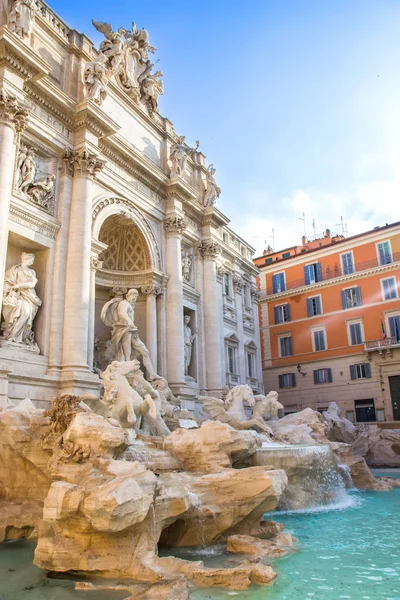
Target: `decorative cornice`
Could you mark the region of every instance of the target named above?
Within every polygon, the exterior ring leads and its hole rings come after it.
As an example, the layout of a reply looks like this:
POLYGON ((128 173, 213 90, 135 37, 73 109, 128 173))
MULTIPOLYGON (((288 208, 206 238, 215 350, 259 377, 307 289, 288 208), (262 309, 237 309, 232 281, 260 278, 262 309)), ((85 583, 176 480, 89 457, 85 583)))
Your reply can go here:
POLYGON ((3 86, 0 90, 0 123, 11 125, 17 133, 22 133, 27 125, 29 113, 29 108, 25 105, 13 95, 6 90, 3 86))
POLYGON ((62 156, 67 171, 72 176, 81 176, 93 178, 103 169, 105 162, 100 160, 96 154, 92 153, 85 149, 76 150, 74 151, 66 147, 62 156))
POLYGON ((265 292, 260 294, 260 303, 264 302, 296 295, 305 293, 319 289, 331 285, 336 285, 353 281, 379 273, 393 270, 399 268, 399 262, 390 263, 371 268, 362 272, 357 272, 347 275, 330 279, 316 283, 312 285, 305 285, 275 294, 266 294, 265 292))
POLYGON ((217 242, 211 241, 203 241, 198 245, 198 250, 202 258, 206 258, 210 259, 215 260, 221 252, 222 248, 217 242))
POLYGON ((74 125, 75 129, 85 128, 100 138, 104 138, 114 134, 120 130, 120 126, 108 116, 106 113, 93 103, 89 101, 85 101, 78 105, 77 109, 77 113, 74 120, 74 125))
POLYGON ((155 297, 159 296, 163 291, 160 285, 149 284, 151 285, 142 286, 140 291, 146 295, 154 295, 155 297))
POLYGON ((0 65, 7 64, 8 68, 14 71, 25 80, 34 78, 38 79, 48 75, 51 70, 47 62, 40 58, 39 54, 27 45, 17 34, 10 31, 7 26, 0 26, 0 65))
POLYGON ((175 215, 164 220, 164 225, 166 232, 167 237, 182 237, 183 234, 186 228, 186 224, 183 217, 175 215))
POLYGON ((10 207, 9 217, 11 221, 21 224, 32 230, 52 239, 56 239, 57 234, 60 228, 60 224, 50 221, 49 220, 49 216, 45 214, 42 216, 32 214, 29 208, 24 209, 16 205, 12 199, 10 207))

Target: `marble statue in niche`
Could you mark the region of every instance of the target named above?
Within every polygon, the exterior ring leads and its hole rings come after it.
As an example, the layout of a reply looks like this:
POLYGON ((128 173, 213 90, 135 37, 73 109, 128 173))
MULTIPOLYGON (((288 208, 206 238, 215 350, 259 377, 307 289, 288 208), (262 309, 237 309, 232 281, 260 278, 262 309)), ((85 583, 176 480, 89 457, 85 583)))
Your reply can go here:
POLYGON ((207 169, 206 179, 205 184, 205 192, 203 202, 204 206, 212 206, 215 204, 216 200, 221 194, 221 188, 216 184, 215 175, 216 170, 212 164, 210 164, 207 169))
POLYGON ((32 202, 46 210, 50 210, 52 201, 54 196, 54 188, 56 177, 54 174, 48 174, 41 178, 35 180, 39 170, 37 162, 35 158, 35 148, 28 149, 26 146, 22 146, 19 151, 17 158, 16 175, 16 186, 19 191, 29 197, 32 202))
POLYGON ((172 178, 182 176, 184 172, 187 162, 188 158, 192 157, 199 147, 201 142, 197 141, 195 148, 189 148, 185 143, 185 136, 178 136, 177 142, 171 147, 169 159, 168 163, 170 168, 170 177, 172 178))
POLYGON ((109 72, 106 65, 107 57, 105 54, 100 53, 96 59, 96 60, 86 64, 84 76, 84 80, 87 86, 87 90, 88 98, 100 105, 107 95, 107 87, 109 80, 109 72))
POLYGON ((182 274, 183 280, 189 283, 193 282, 192 281, 193 261, 193 257, 192 253, 188 250, 182 250, 182 274))
POLYGON ((32 32, 36 13, 39 9, 35 0, 14 0, 11 4, 10 9, 8 13, 7 24, 10 30, 14 32, 23 39, 29 39, 32 32))
POLYGON ((2 311, 3 318, 2 331, 3 341, 9 342, 20 345, 38 353, 40 351, 35 341, 32 326, 38 310, 42 303, 41 299, 37 295, 35 289, 37 282, 36 274, 34 270, 29 267, 34 263, 35 255, 23 252, 21 255, 21 262, 7 270, 5 274, 2 311))
POLYGON ((140 340, 137 328, 134 321, 134 314, 135 306, 139 293, 137 289, 130 289, 126 294, 126 298, 119 296, 114 298, 105 304, 101 312, 101 319, 103 323, 112 329, 111 334, 111 341, 116 361, 129 361, 140 356, 146 369, 150 379, 157 376, 152 364, 148 350, 144 343, 140 340))
POLYGON ((184 356, 185 376, 188 377, 189 375, 189 368, 191 364, 193 343, 197 336, 197 332, 193 333, 189 325, 191 318, 189 315, 184 315, 184 356))

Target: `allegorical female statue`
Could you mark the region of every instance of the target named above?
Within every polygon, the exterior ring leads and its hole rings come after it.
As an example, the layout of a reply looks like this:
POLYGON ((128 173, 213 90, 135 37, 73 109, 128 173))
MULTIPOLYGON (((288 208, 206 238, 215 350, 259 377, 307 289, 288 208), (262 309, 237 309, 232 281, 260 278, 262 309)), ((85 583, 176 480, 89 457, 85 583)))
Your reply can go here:
POLYGON ((8 269, 5 275, 2 310, 3 319, 2 330, 3 339, 12 342, 27 346, 36 351, 40 351, 34 339, 34 333, 32 329, 33 322, 38 310, 42 303, 41 299, 37 295, 35 289, 37 282, 36 274, 34 270, 29 267, 33 264, 35 258, 33 254, 21 253, 21 263, 8 269))

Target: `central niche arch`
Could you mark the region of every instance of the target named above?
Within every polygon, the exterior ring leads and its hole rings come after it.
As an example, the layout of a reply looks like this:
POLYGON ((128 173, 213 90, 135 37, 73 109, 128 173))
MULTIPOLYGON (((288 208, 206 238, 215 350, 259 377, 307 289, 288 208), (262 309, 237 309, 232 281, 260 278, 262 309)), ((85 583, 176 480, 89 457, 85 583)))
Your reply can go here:
POLYGON ((99 234, 99 240, 108 246, 101 255, 101 259, 103 263, 103 269, 111 271, 122 271, 127 272, 140 271, 144 271, 152 268, 151 259, 148 245, 143 234, 139 228, 127 215, 115 214, 108 217, 101 226, 99 234))

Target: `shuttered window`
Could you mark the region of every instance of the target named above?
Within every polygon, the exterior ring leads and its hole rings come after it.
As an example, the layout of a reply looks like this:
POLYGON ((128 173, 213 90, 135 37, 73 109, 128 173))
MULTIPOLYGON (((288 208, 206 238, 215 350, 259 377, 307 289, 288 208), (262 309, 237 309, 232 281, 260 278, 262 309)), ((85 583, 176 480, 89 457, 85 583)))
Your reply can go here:
POLYGON ((272 280, 273 294, 282 292, 286 290, 284 273, 282 272, 283 273, 279 273, 272 275, 272 280))
POLYGON ((320 296, 316 296, 307 299, 307 316, 310 317, 322 314, 322 309, 321 300, 320 296))
POLYGON ((382 281, 383 299, 385 300, 389 300, 395 298, 397 298, 397 291, 396 280, 393 276, 392 278, 383 279, 382 281))
POLYGON ((275 324, 278 324, 283 322, 287 322, 291 320, 290 311, 290 305, 288 304, 282 304, 284 305, 279 305, 274 307, 274 320, 275 324))
POLYGON ((296 374, 294 373, 285 373, 287 374, 283 374, 279 375, 279 388, 285 388, 296 387, 296 374))
POLYGON ((333 381, 332 374, 332 369, 330 368, 321 368, 323 369, 318 369, 313 371, 314 377, 314 384, 319 384, 330 383, 333 381))
POLYGON ((357 286, 345 289, 341 291, 342 305, 343 309, 351 308, 362 305, 361 292, 360 288, 357 286))
POLYGON ((400 316, 394 316, 388 318, 389 327, 390 335, 391 337, 395 337, 398 343, 400 340, 400 316))
POLYGON ((286 337, 281 337, 279 338, 280 348, 280 353, 281 357, 293 356, 293 350, 292 337, 290 336, 284 336, 286 337))
POLYGON ((371 365, 368 363, 362 363, 360 364, 350 365, 350 376, 352 380, 368 378, 371 378, 371 365))
POLYGON ((310 265, 304 266, 304 273, 305 285, 311 285, 317 282, 322 281, 322 273, 321 264, 318 262, 310 265))
POLYGON ((363 341, 362 336, 362 332, 361 323, 351 323, 349 326, 350 340, 350 344, 353 345, 357 345, 362 343, 363 341))
POLYGON ((316 330, 318 331, 313 331, 314 343, 314 349, 316 352, 325 350, 326 348, 325 331, 323 330, 316 330))
POLYGON ((385 241, 378 244, 377 245, 379 264, 382 265, 393 263, 391 249, 389 241, 385 241))
POLYGON ((351 252, 349 252, 342 255, 341 254, 342 267, 342 271, 343 275, 353 274, 354 270, 353 255, 351 252))

